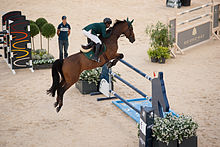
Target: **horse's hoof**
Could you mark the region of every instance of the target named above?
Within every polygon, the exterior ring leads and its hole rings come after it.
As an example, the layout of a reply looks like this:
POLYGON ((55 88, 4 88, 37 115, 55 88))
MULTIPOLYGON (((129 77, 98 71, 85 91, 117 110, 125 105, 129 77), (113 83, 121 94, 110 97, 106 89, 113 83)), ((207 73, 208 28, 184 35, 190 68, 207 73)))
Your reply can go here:
POLYGON ((61 107, 57 107, 56 109, 57 113, 60 111, 61 107))
POLYGON ((55 109, 58 105, 58 102, 55 102, 54 105, 55 109))
POLYGON ((107 67, 110 68, 112 67, 112 63, 110 61, 108 64, 107 62, 107 67))

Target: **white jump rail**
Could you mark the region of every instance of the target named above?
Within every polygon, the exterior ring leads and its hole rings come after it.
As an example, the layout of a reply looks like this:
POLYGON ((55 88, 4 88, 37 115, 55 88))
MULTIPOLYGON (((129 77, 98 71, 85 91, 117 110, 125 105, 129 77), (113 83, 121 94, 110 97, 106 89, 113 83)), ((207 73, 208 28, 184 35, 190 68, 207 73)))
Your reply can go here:
POLYGON ((220 10, 220 4, 218 3, 214 3, 213 1, 211 2, 203 5, 190 9, 177 13, 175 18, 169 19, 170 30, 171 34, 171 38, 175 40, 173 49, 171 49, 171 53, 176 57, 175 53, 178 49, 183 55, 183 50, 186 50, 199 44, 209 40, 212 36, 220 40, 219 34, 219 26, 218 22, 219 16, 217 18, 216 15, 220 13, 219 12, 215 12, 220 10), (209 6, 210 8, 209 12, 204 12, 204 13, 183 21, 177 23, 177 21, 180 17, 184 19, 183 15, 184 16, 193 12, 200 10, 204 8, 208 8, 209 6), (180 31, 179 32, 179 28, 183 27, 183 25, 202 19, 203 18, 209 18, 206 20, 201 20, 201 22, 196 24, 194 24, 189 28, 184 28, 180 31), (195 34, 200 35, 200 30, 202 35, 198 37, 195 34), (193 33, 189 34, 190 30, 193 33), (184 45, 188 43, 190 44, 186 45, 184 45), (195 37, 194 39, 191 37, 195 37), (186 39, 190 38, 189 39, 189 40, 186 39), (194 42, 194 43, 191 42, 195 41, 194 42), (217 23, 218 25, 215 24, 217 23))

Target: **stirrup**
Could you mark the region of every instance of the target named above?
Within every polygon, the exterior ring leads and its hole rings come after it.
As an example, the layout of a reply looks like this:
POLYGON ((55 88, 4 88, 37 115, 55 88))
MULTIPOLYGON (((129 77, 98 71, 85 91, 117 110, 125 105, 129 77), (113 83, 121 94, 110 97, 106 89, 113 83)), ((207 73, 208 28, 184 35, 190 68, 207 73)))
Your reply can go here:
POLYGON ((86 45, 82 45, 80 46, 84 49, 90 49, 94 44, 94 42, 91 42, 86 45))
POLYGON ((101 62, 100 58, 98 56, 97 58, 94 56, 90 59, 97 62, 101 62))

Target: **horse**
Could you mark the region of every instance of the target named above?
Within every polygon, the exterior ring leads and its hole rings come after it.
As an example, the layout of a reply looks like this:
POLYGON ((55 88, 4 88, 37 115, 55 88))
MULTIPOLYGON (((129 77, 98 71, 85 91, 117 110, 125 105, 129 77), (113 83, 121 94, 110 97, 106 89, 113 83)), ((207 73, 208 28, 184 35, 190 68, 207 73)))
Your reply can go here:
POLYGON ((75 83, 77 82, 82 71, 86 70, 90 70, 97 67, 100 67, 107 63, 107 65, 109 68, 115 65, 118 61, 124 57, 125 56, 121 53, 117 53, 118 47, 118 42, 117 42, 120 36, 126 36, 126 37, 131 43, 135 42, 135 35, 133 31, 132 21, 127 20, 120 21, 122 20, 116 20, 116 21, 111 29, 111 33, 110 37, 106 38, 100 37, 101 41, 106 45, 106 51, 101 55, 100 56, 100 62, 95 62, 97 61, 90 60, 81 52, 79 52, 68 57, 62 60, 58 59, 53 63, 52 68, 52 78, 53 80, 52 85, 48 91, 47 89, 47 94, 51 95, 53 97, 55 96, 55 92, 57 91, 57 95, 56 102, 55 101, 54 106, 56 109, 57 113, 59 112, 63 105, 63 96, 66 91, 75 83), (61 79, 60 81, 60 77, 61 75, 61 79))

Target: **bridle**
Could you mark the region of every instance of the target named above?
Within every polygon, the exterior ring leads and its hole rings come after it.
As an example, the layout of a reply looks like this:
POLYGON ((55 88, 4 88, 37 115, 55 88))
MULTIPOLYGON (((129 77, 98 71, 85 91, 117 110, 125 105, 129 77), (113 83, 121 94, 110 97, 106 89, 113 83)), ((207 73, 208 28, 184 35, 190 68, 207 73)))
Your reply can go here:
MULTIPOLYGON (((129 31, 129 33, 128 38, 126 35, 126 38, 130 39, 131 37, 131 32, 133 29, 132 25, 129 25, 128 23, 128 28, 125 32, 129 31)), ((121 34, 120 37, 125 37, 125 34, 121 34)))

